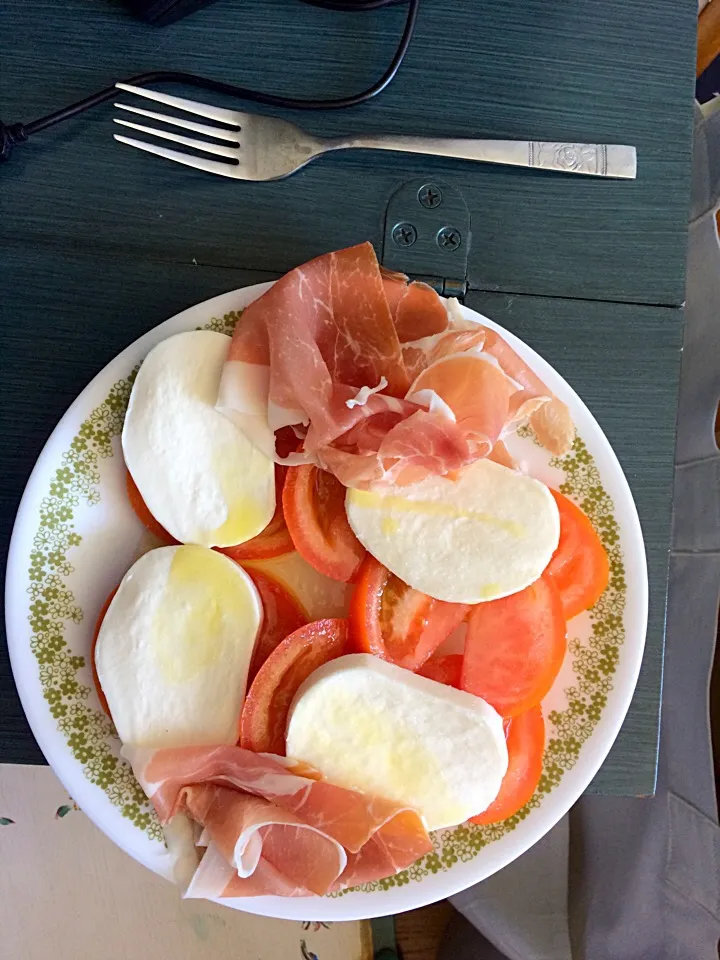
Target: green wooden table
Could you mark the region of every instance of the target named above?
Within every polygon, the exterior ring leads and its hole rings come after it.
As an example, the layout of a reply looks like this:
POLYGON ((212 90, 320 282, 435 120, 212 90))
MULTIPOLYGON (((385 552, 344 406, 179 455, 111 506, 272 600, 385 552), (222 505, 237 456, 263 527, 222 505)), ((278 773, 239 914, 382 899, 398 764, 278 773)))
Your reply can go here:
MULTIPOLYGON (((327 157, 285 182, 258 184, 226 182, 141 154, 112 142, 112 107, 104 107, 29 141, 0 172, 2 356, 2 537, 5 550, 19 497, 40 448, 65 408, 93 375, 125 345, 166 317, 205 297, 273 276, 322 251, 370 239, 382 251, 386 203, 401 184, 414 179, 444 182, 464 196, 472 224, 466 303, 491 315, 542 353, 573 385, 594 412, 622 462, 638 505, 649 557, 651 608, 645 660, 637 692, 620 736, 591 790, 628 795, 652 793, 655 778, 679 349, 681 344, 696 19, 694 0, 660 0, 651 7, 614 0, 422 1, 416 36, 397 80, 378 100, 351 111, 302 115, 300 122, 315 133, 384 132, 635 144, 640 169, 635 182, 606 182, 407 155, 356 153, 327 157)), ((7 122, 33 119, 124 76, 155 69, 185 70, 297 96, 334 96, 364 88, 382 72, 393 51, 405 15, 402 8, 353 15, 323 11, 284 0, 224 0, 163 31, 136 22, 113 0, 6 0, 0 12, 0 115, 7 122)), ((4 648, 0 652, 0 761, 43 762, 17 702, 4 648)))

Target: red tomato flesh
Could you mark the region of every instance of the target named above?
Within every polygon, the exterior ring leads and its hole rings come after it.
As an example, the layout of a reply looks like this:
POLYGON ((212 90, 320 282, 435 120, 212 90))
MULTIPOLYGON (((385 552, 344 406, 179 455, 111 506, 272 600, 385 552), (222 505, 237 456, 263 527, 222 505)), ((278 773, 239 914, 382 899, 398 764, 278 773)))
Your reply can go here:
POLYGON ((449 654, 442 656, 432 656, 423 664, 417 672, 422 676, 461 690, 461 682, 463 654, 449 654))
POLYGON ((609 561, 604 547, 590 520, 578 506, 558 491, 551 490, 560 512, 560 538, 558 547, 544 573, 551 577, 560 592, 565 616, 568 620, 594 605, 607 587, 609 578, 609 561))
POLYGON ((295 548, 308 563, 321 573, 337 581, 350 582, 358 571, 366 552, 353 533, 347 520, 345 509, 346 488, 330 473, 312 465, 289 467, 283 493, 283 508, 286 522, 295 548))
POLYGON ((308 623, 308 617, 299 602, 278 580, 264 572, 251 569, 246 571, 253 581, 260 595, 263 609, 263 621, 249 670, 248 681, 249 687, 259 670, 268 657, 287 636, 308 623))
POLYGON ((394 575, 373 557, 368 554, 360 571, 350 607, 350 624, 352 643, 356 650, 373 654, 407 669, 417 671, 467 615, 468 605, 440 601, 410 587, 394 575))
POLYGON ((470 822, 477 824, 489 824, 504 820, 516 813, 530 800, 536 790, 542 771, 545 740, 545 727, 541 709, 537 706, 505 722, 509 764, 497 797, 483 813, 471 818, 470 822))
POLYGON ((508 597, 475 605, 469 615, 462 674, 462 688, 486 700, 504 717, 516 716, 537 705, 549 691, 561 666, 566 651, 566 623, 560 594, 550 577, 544 576, 525 589, 508 597))
POLYGON ((275 649, 260 668, 247 694, 242 712, 240 730, 240 746, 258 752, 268 752, 278 755, 285 755, 285 735, 288 712, 298 688, 321 665, 348 652, 348 625, 345 619, 324 619, 305 625, 284 639, 275 649))

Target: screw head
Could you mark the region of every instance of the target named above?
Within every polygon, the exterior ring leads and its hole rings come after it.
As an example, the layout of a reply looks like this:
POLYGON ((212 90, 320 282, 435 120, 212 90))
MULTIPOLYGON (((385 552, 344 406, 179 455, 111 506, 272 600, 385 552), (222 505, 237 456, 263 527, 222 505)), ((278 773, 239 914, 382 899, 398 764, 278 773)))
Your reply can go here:
POLYGON ((418 193, 418 200, 423 207, 430 208, 436 208, 442 203, 442 192, 434 183, 427 183, 421 187, 418 193))
POLYGON ((436 243, 442 250, 450 252, 457 250, 461 246, 462 240, 460 231, 453 227, 447 226, 440 229, 436 236, 436 243))
POLYGON ((410 222, 400 222, 395 225, 392 230, 392 238, 395 244, 401 247, 410 247, 417 241, 417 230, 410 222))

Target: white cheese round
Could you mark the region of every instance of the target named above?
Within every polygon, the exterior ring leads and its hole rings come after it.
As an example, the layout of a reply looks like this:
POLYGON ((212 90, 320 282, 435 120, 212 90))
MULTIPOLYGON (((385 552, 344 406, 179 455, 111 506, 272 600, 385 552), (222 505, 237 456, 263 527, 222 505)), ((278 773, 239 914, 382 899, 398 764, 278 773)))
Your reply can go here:
POLYGON ((369 552, 405 583, 435 598, 451 602, 476 603, 504 597, 522 590, 540 576, 558 545, 560 528, 558 508, 546 484, 483 458, 462 469, 455 480, 432 475, 415 484, 364 491, 349 489, 346 499, 346 511, 351 528, 369 552))
POLYGON ((239 428, 215 408, 220 380, 230 341, 229 337, 210 331, 193 331, 172 336, 158 344, 144 360, 133 386, 122 434, 122 445, 126 464, 150 512, 177 541, 208 546, 229 546, 245 542, 260 533, 272 518, 275 508, 274 464, 248 440, 239 428))
POLYGON ((418 811, 429 830, 458 824, 485 810, 496 797, 509 763, 501 716, 482 699, 428 679, 367 654, 356 654, 335 659, 314 672, 299 690, 291 708, 287 731, 287 756, 310 763, 332 783, 397 802, 418 811))
POLYGON ((94 655, 98 676, 120 739, 127 744, 158 747, 235 743, 251 658, 262 617, 261 601, 253 582, 240 566, 221 554, 195 544, 154 549, 135 562, 121 582, 102 623, 94 655))

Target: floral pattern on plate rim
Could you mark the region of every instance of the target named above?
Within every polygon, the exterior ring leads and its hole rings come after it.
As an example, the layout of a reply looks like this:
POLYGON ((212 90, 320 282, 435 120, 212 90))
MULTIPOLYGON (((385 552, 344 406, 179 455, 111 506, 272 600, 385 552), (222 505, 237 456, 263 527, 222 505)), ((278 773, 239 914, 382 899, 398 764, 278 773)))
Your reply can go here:
MULTIPOLYGON (((104 791, 113 805, 152 840, 162 841, 162 829, 129 765, 119 755, 117 735, 108 716, 88 703, 92 687, 82 678, 87 675, 86 657, 74 654, 64 637, 64 621, 82 622, 83 614, 65 580, 74 570, 68 558, 69 550, 80 546, 82 538, 73 527, 74 512, 82 500, 89 505, 100 503, 100 461, 113 456, 112 439, 121 433, 126 408, 138 367, 113 386, 107 397, 81 425, 54 476, 40 510, 40 524, 34 538, 29 571, 31 647, 37 661, 44 698, 75 759, 83 766, 84 777, 104 791)), ((587 639, 568 636, 575 683, 565 689, 566 708, 550 712, 543 773, 535 794, 519 812, 501 823, 483 826, 465 824, 433 835, 434 851, 397 875, 352 889, 373 892, 407 884, 474 858, 482 848, 513 830, 560 782, 564 773, 575 764, 583 744, 590 737, 606 704, 624 637, 623 617, 626 597, 626 584, 619 529, 611 499, 602 486, 599 470, 580 436, 567 456, 549 461, 565 475, 560 491, 573 498, 588 515, 610 554, 610 583, 590 614, 591 632, 587 639)), ((240 314, 234 310, 200 328, 231 334, 240 314)), ((348 890, 331 895, 343 896, 348 890)))

